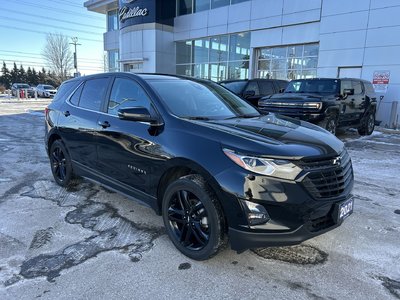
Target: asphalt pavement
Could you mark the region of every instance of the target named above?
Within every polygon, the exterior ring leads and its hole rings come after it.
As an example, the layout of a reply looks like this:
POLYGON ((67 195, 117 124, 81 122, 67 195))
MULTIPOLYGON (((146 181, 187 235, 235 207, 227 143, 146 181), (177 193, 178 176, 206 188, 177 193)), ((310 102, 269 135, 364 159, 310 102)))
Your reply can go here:
POLYGON ((189 259, 176 250, 165 233, 161 218, 150 209, 86 181, 68 190, 58 187, 52 177, 44 146, 44 108, 50 100, 29 100, 11 101, 0 99, 0 299, 204 299, 400 299, 400 136, 398 132, 377 129, 370 137, 361 137, 354 131, 347 131, 338 135, 346 144, 352 159, 355 176, 355 212, 338 228, 295 247, 267 248, 238 254, 228 248, 209 261, 197 262, 189 259))

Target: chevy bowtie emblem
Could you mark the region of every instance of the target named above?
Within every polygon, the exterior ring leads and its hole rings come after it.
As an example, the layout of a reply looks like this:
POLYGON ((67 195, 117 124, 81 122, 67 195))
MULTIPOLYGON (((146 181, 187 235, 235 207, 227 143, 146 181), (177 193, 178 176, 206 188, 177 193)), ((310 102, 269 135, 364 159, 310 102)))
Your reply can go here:
POLYGON ((340 166, 341 164, 341 159, 342 158, 338 157, 334 159, 333 160, 333 165, 335 165, 340 166))

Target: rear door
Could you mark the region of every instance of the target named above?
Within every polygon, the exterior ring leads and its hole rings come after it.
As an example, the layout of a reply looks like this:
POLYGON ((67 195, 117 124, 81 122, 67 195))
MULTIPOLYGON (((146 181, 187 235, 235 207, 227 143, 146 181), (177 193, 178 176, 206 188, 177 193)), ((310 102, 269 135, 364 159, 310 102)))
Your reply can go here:
POLYGON ((94 170, 97 170, 97 156, 96 145, 98 126, 97 124, 101 108, 103 104, 110 81, 110 76, 89 79, 81 83, 72 95, 64 104, 61 109, 61 114, 58 121, 60 133, 65 144, 73 161, 80 166, 94 170))

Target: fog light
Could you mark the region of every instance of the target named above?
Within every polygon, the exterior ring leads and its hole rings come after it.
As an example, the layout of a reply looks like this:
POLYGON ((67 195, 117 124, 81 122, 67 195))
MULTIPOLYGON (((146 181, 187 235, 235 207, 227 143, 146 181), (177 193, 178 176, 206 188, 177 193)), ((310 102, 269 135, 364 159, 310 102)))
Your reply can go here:
POLYGON ((261 205, 256 203, 244 200, 241 200, 242 203, 246 214, 246 216, 250 225, 256 225, 263 224, 269 221, 270 217, 268 213, 265 208, 261 205))

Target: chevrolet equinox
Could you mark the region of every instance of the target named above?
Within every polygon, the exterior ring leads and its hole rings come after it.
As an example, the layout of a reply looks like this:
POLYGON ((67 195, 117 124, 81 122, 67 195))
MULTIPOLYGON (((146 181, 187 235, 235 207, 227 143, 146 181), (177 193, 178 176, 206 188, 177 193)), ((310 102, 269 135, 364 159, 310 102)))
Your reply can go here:
POLYGON ((67 188, 79 175, 153 208, 157 214, 162 215, 166 231, 172 242, 184 255, 196 260, 204 260, 213 256, 229 241, 232 249, 240 252, 251 248, 297 244, 339 226, 353 211, 353 200, 350 193, 353 185, 353 173, 351 160, 342 142, 326 130, 307 122, 269 113, 263 114, 227 89, 213 82, 176 76, 150 74, 106 73, 72 79, 63 83, 51 104, 46 109, 46 126, 45 145, 50 160, 52 173, 57 184, 67 188))

